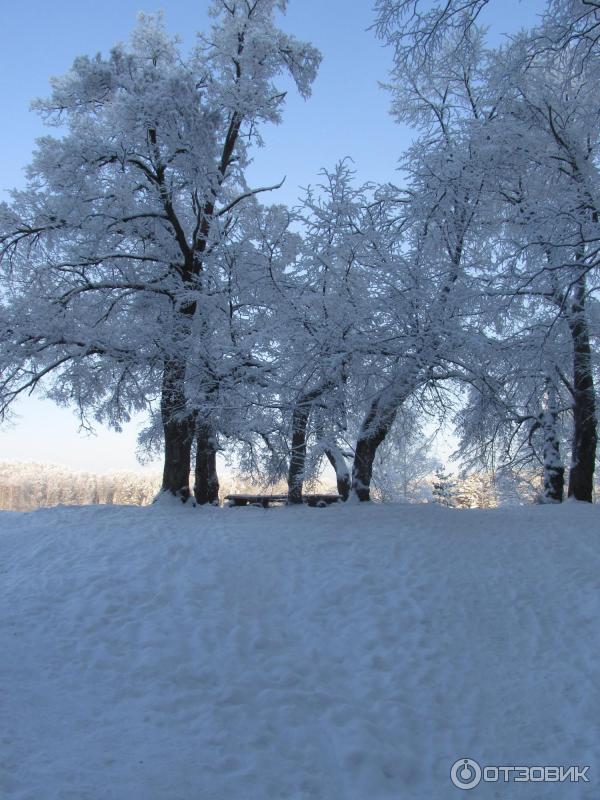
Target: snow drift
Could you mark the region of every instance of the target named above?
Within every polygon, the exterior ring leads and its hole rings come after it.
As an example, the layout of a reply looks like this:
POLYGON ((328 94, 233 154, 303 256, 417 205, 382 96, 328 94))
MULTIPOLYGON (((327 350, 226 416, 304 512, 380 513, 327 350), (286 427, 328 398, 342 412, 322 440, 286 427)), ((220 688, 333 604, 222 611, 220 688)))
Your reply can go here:
POLYGON ((6 800, 359 800, 433 800, 469 796, 481 798, 596 798, 600 779, 600 703, 598 675, 600 589, 599 508, 570 502, 564 506, 490 511, 457 511, 431 506, 348 506, 325 509, 220 509, 87 507, 0 514, 1 613, 0 618, 0 796, 6 800), (450 766, 461 756, 486 764, 590 765, 590 784, 482 784, 468 794, 450 784, 450 766))

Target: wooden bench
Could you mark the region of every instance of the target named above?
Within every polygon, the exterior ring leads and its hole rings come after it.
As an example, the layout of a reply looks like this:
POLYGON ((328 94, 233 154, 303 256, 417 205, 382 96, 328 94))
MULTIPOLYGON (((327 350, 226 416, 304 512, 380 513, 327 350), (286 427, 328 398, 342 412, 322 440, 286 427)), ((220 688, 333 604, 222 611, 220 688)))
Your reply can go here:
MULTIPOLYGON (((225 498, 229 507, 240 507, 249 506, 268 508, 271 503, 287 503, 287 494, 258 495, 240 494, 238 495, 227 495, 225 498)), ((341 501, 341 496, 336 494, 312 494, 303 496, 303 503, 311 507, 324 507, 330 504, 341 501)))
POLYGON ((337 494, 311 494, 303 496, 303 503, 304 503, 311 507, 322 507, 339 502, 342 500, 341 496, 337 494))
POLYGON ((259 495, 241 494, 239 495, 229 495, 224 498, 229 506, 260 506, 264 508, 268 508, 270 503, 287 503, 287 495, 282 494, 278 495, 259 495))

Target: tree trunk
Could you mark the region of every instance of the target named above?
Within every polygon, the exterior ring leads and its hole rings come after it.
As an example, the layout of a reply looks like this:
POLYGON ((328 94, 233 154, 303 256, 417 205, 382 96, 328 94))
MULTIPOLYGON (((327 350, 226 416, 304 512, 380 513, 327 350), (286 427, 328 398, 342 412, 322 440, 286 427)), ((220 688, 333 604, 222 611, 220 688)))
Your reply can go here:
POLYGON ((592 357, 587 320, 585 314, 585 300, 586 292, 585 281, 582 276, 576 287, 577 296, 572 308, 572 315, 569 323, 573 344, 573 418, 574 424, 571 467, 569 477, 568 496, 581 501, 592 502, 597 440, 597 427, 594 384, 592 369, 592 357))
POLYGON ((336 474, 337 490, 343 501, 347 500, 349 496, 351 487, 351 482, 350 473, 343 454, 338 447, 332 446, 327 446, 324 452, 336 474))
POLYGON ((370 489, 373 469, 373 465, 377 450, 389 432, 394 422, 401 400, 396 401, 392 398, 385 402, 380 395, 372 403, 368 413, 362 425, 356 448, 352 474, 352 491, 362 503, 370 500, 370 489))
POLYGON ((544 472, 544 488, 542 498, 542 503, 562 503, 564 495, 564 466, 562 462, 560 451, 560 442, 558 432, 558 416, 556 394, 555 388, 548 383, 547 409, 540 416, 540 424, 542 428, 544 440, 543 454, 544 472))
POLYGON ((310 411, 310 404, 300 402, 294 409, 292 421, 292 431, 291 452, 288 476, 288 504, 301 504, 306 456, 306 433, 310 411))
POLYGON ((312 406, 315 400, 321 396, 327 387, 322 385, 300 396, 294 408, 292 419, 292 430, 291 453, 288 474, 288 504, 302 504, 302 493, 305 470, 307 445, 306 444, 308 423, 312 406))
POLYGON ((161 412, 164 436, 164 465, 161 491, 167 491, 185 502, 190 498, 189 480, 193 431, 190 418, 186 415, 186 406, 184 386, 185 366, 180 360, 169 359, 165 362, 161 398, 161 412))
POLYGON ((217 447, 214 433, 209 426, 200 425, 196 433, 196 452, 194 496, 199 505, 209 504, 218 505, 219 501, 219 484, 216 466, 217 447))

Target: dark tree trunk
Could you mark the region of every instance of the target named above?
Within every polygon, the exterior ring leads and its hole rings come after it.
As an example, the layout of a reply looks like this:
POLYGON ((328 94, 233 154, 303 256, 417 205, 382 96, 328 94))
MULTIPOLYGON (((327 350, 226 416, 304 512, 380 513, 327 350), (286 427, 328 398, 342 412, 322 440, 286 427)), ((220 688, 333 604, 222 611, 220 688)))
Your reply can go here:
POLYGON ((210 504, 218 505, 219 499, 219 484, 216 466, 217 447, 214 434, 208 426, 199 426, 196 435, 196 454, 194 496, 199 505, 210 504))
POLYGON ((573 345, 573 417, 574 425, 572 449, 572 460, 569 477, 568 496, 581 501, 592 502, 597 440, 597 427, 594 384, 592 369, 592 357, 587 320, 585 314, 585 300, 586 292, 585 281, 582 276, 576 287, 577 296, 572 308, 572 315, 569 322, 573 345))
POLYGON ((558 415, 555 389, 549 383, 547 393, 548 397, 546 410, 540 417, 540 424, 542 428, 544 440, 543 458, 544 466, 544 489, 542 499, 542 503, 562 503, 564 496, 564 466, 562 462, 560 450, 560 442, 558 434, 558 415))
POLYGON ((293 411, 292 430, 291 453, 288 475, 288 504, 301 504, 306 456, 306 434, 310 410, 310 404, 300 402, 293 411))
POLYGON ((325 390, 326 386, 321 386, 302 395, 297 402, 292 415, 292 430, 291 453, 288 474, 288 504, 301 504, 306 461, 308 423, 312 406, 315 400, 321 396, 325 390))
POLYGON ((545 467, 544 476, 544 488, 543 503, 562 503, 564 498, 564 467, 545 467))
MULTIPOLYGON (((419 363, 422 351, 418 352, 400 368, 393 384, 382 391, 375 397, 362 424, 355 452, 352 473, 352 493, 362 502, 370 501, 370 491, 374 462, 377 450, 389 433, 395 421, 398 411, 409 396, 416 390, 422 379, 423 363, 419 363)), ((432 343, 433 352, 437 347, 437 338, 432 343)))
POLYGON ((164 463, 162 491, 167 491, 180 498, 185 503, 190 496, 189 480, 193 429, 190 418, 186 416, 186 407, 184 387, 185 367, 181 361, 175 360, 165 361, 161 399, 161 409, 164 437, 164 463))
POLYGON ((363 423, 357 443, 352 473, 352 490, 361 502, 370 501, 370 491, 373 469, 373 465, 377 450, 389 432, 394 422, 401 400, 390 399, 386 403, 381 396, 374 400, 363 423))
POLYGON ((346 501, 350 495, 351 483, 350 473, 343 455, 337 448, 325 447, 325 454, 336 473, 337 491, 343 501, 346 501))

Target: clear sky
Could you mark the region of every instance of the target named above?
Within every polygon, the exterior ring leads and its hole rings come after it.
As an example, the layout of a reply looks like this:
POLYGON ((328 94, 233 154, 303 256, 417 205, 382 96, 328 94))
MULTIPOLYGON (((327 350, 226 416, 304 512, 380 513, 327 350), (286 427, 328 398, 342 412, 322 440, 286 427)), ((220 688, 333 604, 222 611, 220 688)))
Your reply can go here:
MULTIPOLYGON (((256 186, 276 182, 287 175, 284 187, 273 197, 273 201, 294 203, 302 186, 317 182, 319 170, 348 155, 353 158, 360 180, 384 181, 393 178, 397 160, 410 141, 410 132, 396 125, 388 114, 388 96, 377 84, 386 79, 392 56, 368 29, 373 21, 372 0, 291 0, 283 27, 298 37, 309 40, 321 50, 324 59, 311 98, 306 102, 289 92, 283 125, 264 129, 265 148, 257 152, 249 176, 256 186)), ((126 41, 140 11, 163 9, 168 30, 180 35, 185 45, 192 45, 196 31, 208 28, 208 0, 164 0, 156 5, 139 0, 52 0, 2 0, 0 19, 0 95, 3 107, 3 122, 0 126, 0 198, 5 199, 7 190, 23 184, 23 169, 29 161, 36 137, 44 133, 44 127, 28 107, 33 98, 48 94, 48 77, 66 72, 76 55, 108 51, 117 42, 126 41)), ((70 411, 31 397, 16 407, 19 417, 11 428, 0 427, 0 460, 33 460, 57 463, 78 469, 102 471, 139 468, 135 457, 137 422, 118 435, 100 427, 95 438, 78 432, 77 420, 70 411)), ((495 37, 532 24, 544 0, 492 0, 485 20, 495 37)))

